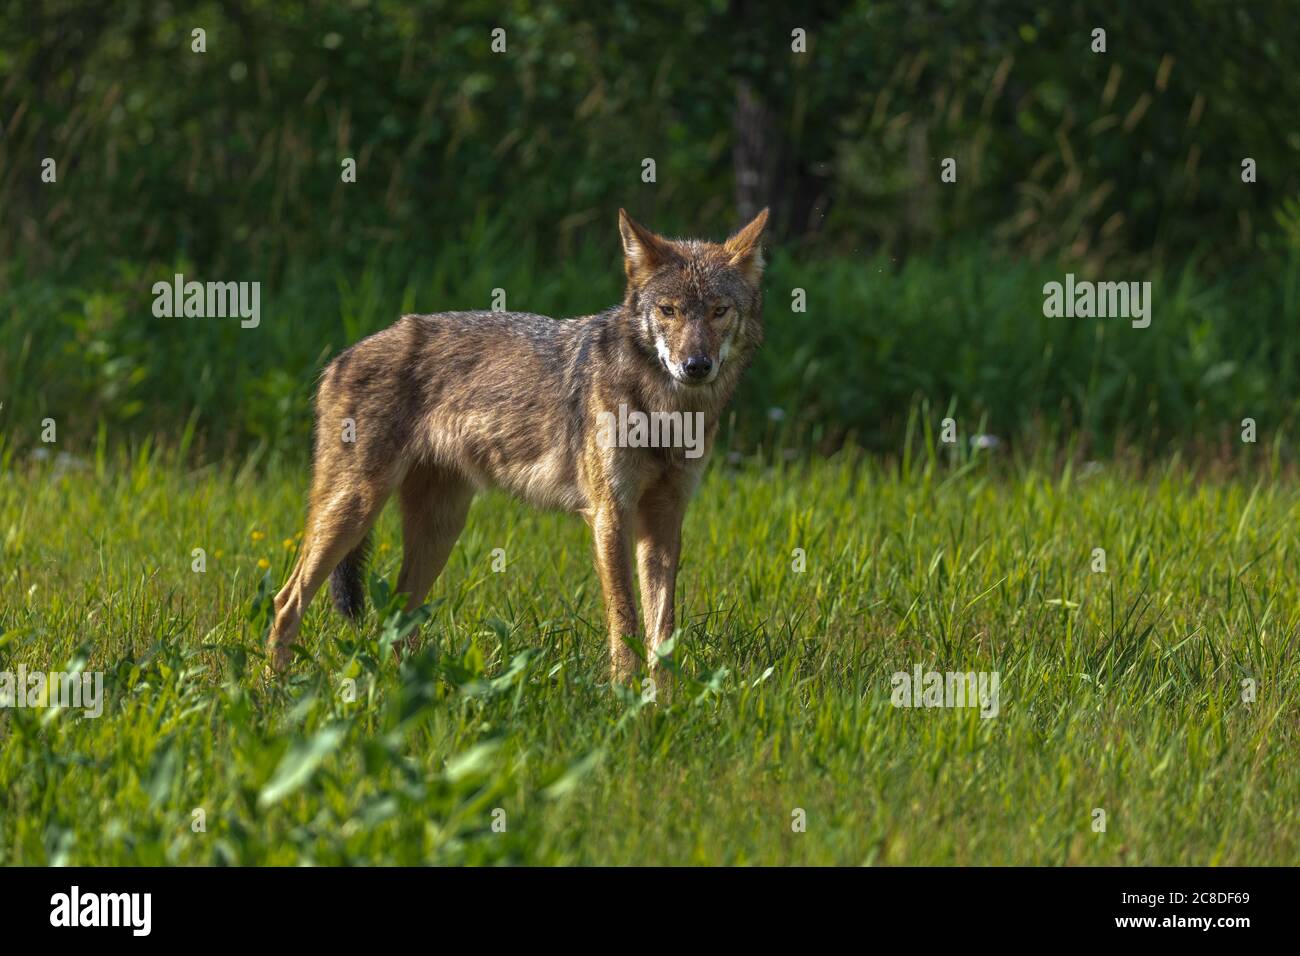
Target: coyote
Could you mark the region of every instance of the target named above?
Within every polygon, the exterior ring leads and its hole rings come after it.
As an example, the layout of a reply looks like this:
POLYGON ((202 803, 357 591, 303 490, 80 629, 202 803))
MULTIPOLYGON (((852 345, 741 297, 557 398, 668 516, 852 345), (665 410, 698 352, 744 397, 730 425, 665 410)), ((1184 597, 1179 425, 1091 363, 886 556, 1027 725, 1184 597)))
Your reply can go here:
POLYGON ((762 338, 760 281, 766 209, 724 243, 665 239, 618 212, 627 283, 623 303, 594 315, 560 321, 534 314, 484 311, 410 315, 345 350, 324 369, 317 392, 314 464, 308 519, 296 566, 274 601, 276 615, 269 637, 270 665, 278 672, 287 667, 303 613, 328 576, 337 609, 355 620, 362 614, 364 572, 371 528, 393 490, 400 502, 404 554, 397 585, 410 610, 421 604, 449 557, 477 488, 498 486, 537 506, 580 513, 592 529, 598 576, 603 590, 612 680, 627 681, 635 671, 638 656, 622 638, 638 634, 632 584, 633 550, 638 571, 649 663, 675 627, 675 588, 684 513, 716 437, 720 415, 762 338), (628 409, 663 424, 687 419, 699 423, 699 448, 626 439, 627 428, 602 427, 628 418, 628 409))

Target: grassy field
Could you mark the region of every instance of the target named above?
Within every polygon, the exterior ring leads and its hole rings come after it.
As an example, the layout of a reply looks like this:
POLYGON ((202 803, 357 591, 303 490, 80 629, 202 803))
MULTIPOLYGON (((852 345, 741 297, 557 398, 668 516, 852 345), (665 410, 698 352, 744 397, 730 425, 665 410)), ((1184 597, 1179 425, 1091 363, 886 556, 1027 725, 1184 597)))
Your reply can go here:
MULTIPOLYGON (((380 610, 355 630, 318 598, 306 620, 302 640, 311 653, 282 684, 263 679, 260 644, 269 592, 283 579, 300 525, 306 474, 281 462, 191 470, 158 453, 38 462, 6 456, 0 488, 0 670, 83 668, 104 673, 104 715, 93 720, 55 709, 0 710, 0 864, 504 863, 1283 864, 1300 856, 1297 624, 1300 620, 1295 536, 1300 490, 1260 445, 1258 456, 1218 475, 1193 475, 1175 460, 1152 468, 945 460, 929 453, 890 466, 848 455, 812 464, 714 463, 687 520, 674 679, 653 699, 607 686, 598 592, 582 522, 484 496, 433 595, 422 651, 397 665, 382 649, 410 623, 380 610), (994 719, 970 709, 892 707, 891 674, 922 669, 998 672, 1002 699, 994 719), (1093 571, 1093 548, 1105 548, 1106 572, 1093 571), (206 550, 206 572, 193 571, 193 548, 206 550), (506 570, 493 572, 493 548, 505 549, 506 570), (805 549, 806 571, 793 571, 795 548, 805 549), (1243 679, 1257 682, 1254 701, 1243 701, 1243 679)), ((374 570, 393 581, 401 547, 391 510, 381 524, 374 570)))
MULTIPOLYGON (((884 253, 832 254, 776 247, 764 276, 766 342, 737 393, 728 422, 745 448, 769 442, 769 409, 780 408, 790 444, 827 453, 845 440, 883 454, 901 446, 910 410, 922 398, 1011 442, 1076 441, 1099 458, 1128 442, 1153 455, 1192 443, 1233 444, 1247 415, 1269 432, 1292 431, 1300 420, 1300 345, 1291 331, 1300 323, 1300 258, 1262 262, 1226 276, 1204 273, 1193 264, 1147 274, 1156 304, 1150 328, 1135 329, 1124 319, 1087 320, 1044 317, 1044 285, 1083 269, 1065 262, 1019 259, 969 244, 956 244, 945 253, 897 261, 884 253)), ((500 288, 509 308, 559 317, 594 313, 622 300, 624 279, 612 216, 606 242, 560 256, 487 226, 460 242, 441 245, 429 261, 345 260, 300 263, 277 281, 265 275, 260 325, 245 329, 238 320, 158 318, 152 314, 151 284, 179 273, 207 278, 190 263, 121 263, 109 270, 52 274, 38 264, 0 261, 0 430, 14 446, 39 444, 47 415, 57 421, 60 442, 89 444, 103 426, 116 443, 193 428, 196 448, 212 459, 240 455, 255 447, 306 452, 310 445, 310 401, 320 370, 340 349, 392 324, 403 312, 490 308, 500 288)))

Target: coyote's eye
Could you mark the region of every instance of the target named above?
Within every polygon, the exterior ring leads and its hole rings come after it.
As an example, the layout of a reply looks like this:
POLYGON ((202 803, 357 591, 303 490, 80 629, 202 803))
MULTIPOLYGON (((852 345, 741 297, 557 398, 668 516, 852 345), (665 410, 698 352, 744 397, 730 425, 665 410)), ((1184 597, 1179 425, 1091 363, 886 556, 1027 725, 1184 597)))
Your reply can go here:
POLYGON ((730 307, 727 305, 718 305, 713 310, 713 318, 721 318, 726 315, 730 307))
POLYGON ((666 317, 671 317, 676 313, 673 305, 661 304, 658 307, 661 313, 666 317))

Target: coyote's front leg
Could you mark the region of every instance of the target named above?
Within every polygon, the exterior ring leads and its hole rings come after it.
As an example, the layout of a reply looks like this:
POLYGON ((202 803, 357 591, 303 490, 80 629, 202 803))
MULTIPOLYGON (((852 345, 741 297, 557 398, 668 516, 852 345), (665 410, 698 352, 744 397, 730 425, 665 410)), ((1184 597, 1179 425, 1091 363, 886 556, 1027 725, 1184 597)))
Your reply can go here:
POLYGON ((675 587, 681 547, 681 528, 687 504, 687 495, 673 483, 666 481, 647 490, 638 506, 636 551, 641 599, 644 618, 648 665, 653 670, 658 663, 656 651, 671 636, 675 626, 675 587))
POLYGON ((597 569, 603 593, 611 664, 611 679, 617 682, 629 682, 635 671, 638 656, 623 640, 625 635, 637 636, 636 610, 632 587, 630 544, 630 522, 627 515, 615 504, 597 507, 591 521, 597 569))

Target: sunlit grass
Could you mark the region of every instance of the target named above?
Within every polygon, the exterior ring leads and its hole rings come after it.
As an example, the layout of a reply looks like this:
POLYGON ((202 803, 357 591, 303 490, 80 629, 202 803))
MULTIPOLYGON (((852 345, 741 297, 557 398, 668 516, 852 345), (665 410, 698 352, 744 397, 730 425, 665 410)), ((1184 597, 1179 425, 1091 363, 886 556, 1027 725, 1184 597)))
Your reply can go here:
MULTIPOLYGON (((946 466, 924 455, 897 469, 850 458, 781 467, 714 464, 687 519, 674 682, 652 701, 607 687, 599 598, 585 527, 573 517, 539 514, 497 495, 482 497, 431 601, 423 652, 399 666, 380 651, 407 623, 374 611, 357 631, 317 598, 303 626, 304 658, 286 683, 265 682, 260 653, 267 601, 293 557, 308 476, 284 463, 190 470, 148 450, 132 458, 84 459, 55 478, 52 464, 9 461, 0 488, 0 669, 84 667, 104 672, 105 714, 97 720, 33 709, 0 710, 0 863, 915 863, 1290 864, 1300 853, 1296 546, 1300 492, 1281 474, 1197 479, 1175 464, 1138 473, 1106 466, 1080 473, 1024 464, 946 466), (923 669, 999 672, 1000 714, 987 721, 971 710, 892 708, 890 676, 923 669), (492 549, 506 549, 506 571, 492 572, 492 549), (806 811, 806 833, 791 832, 795 809, 806 811), (1094 548, 1105 548, 1106 572, 1093 572, 1094 548), (205 549, 206 572, 194 572, 194 548, 205 549), (792 570, 796 547, 806 552, 806 571, 792 570), (1255 701, 1243 702, 1243 680, 1255 681, 1255 701), (1096 809, 1105 810, 1106 832, 1093 832, 1096 809)), ((393 581, 402 549, 391 510, 381 524, 373 570, 393 581)))

